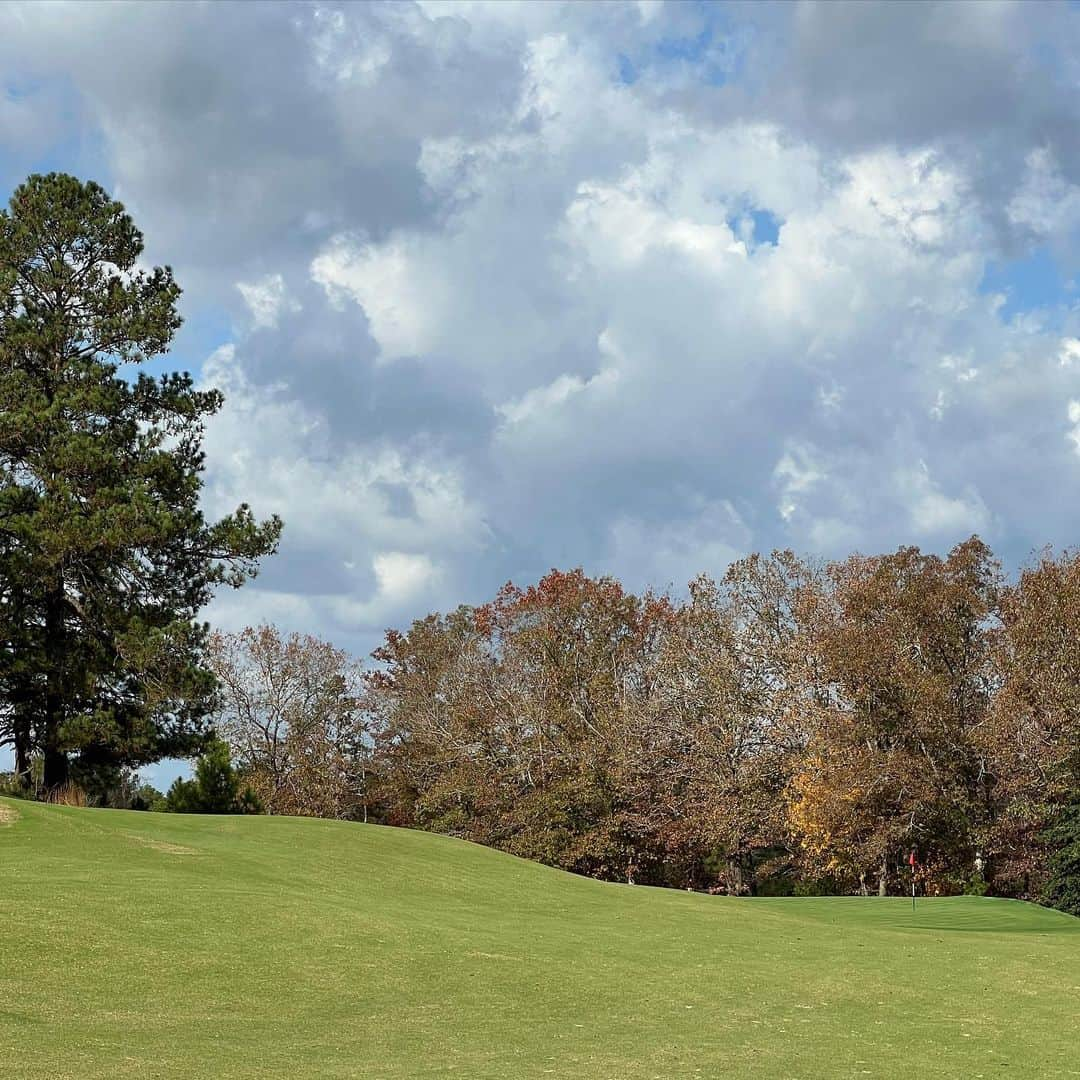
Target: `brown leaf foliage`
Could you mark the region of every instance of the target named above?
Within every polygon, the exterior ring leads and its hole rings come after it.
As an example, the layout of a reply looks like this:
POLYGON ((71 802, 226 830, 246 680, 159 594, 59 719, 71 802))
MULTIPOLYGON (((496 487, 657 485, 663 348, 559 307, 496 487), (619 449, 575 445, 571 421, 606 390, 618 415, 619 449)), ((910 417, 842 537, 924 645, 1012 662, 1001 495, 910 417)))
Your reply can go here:
POLYGON ((917 880, 924 891, 945 893, 974 888, 1027 896, 1037 891, 1046 856, 1040 837, 1048 820, 1080 784, 1080 558, 1047 554, 1010 586, 988 547, 974 536, 943 557, 912 548, 817 565, 783 551, 740 559, 719 580, 697 577, 684 598, 631 594, 611 578, 555 570, 527 589, 508 584, 488 604, 420 618, 406 632, 390 630, 364 674, 328 644, 308 638, 281 639, 270 627, 215 639, 216 667, 224 687, 223 725, 236 754, 274 812, 354 815, 359 801, 386 822, 448 833, 602 878, 741 893, 803 884, 831 889, 894 891, 910 887, 909 851, 918 852, 917 880))

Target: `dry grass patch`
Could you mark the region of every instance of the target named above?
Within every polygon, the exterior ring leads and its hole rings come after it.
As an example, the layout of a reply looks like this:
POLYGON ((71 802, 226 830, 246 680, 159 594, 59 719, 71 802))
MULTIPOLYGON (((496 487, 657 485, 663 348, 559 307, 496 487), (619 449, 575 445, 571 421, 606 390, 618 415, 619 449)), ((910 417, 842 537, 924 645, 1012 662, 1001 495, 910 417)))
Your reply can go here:
POLYGON ((78 785, 71 781, 51 789, 45 796, 45 802, 50 804, 74 807, 86 807, 88 801, 85 791, 78 785))
POLYGON ((129 839, 138 844, 168 854, 180 856, 196 856, 202 853, 198 849, 178 844, 153 839, 145 837, 134 836, 129 839))

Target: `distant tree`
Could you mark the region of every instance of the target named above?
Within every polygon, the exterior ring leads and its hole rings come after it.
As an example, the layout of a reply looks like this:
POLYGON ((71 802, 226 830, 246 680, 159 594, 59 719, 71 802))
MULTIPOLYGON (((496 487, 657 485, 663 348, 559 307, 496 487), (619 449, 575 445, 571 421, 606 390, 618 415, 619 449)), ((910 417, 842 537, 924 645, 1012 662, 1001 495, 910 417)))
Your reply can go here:
POLYGON ((1046 881, 1040 894, 1044 902, 1074 915, 1080 916, 1080 792, 1056 811, 1044 832, 1043 841, 1048 851, 1046 881))
POLYGON ((769 668, 758 651, 757 628, 729 592, 704 575, 689 583, 690 601, 681 606, 658 651, 652 681, 648 726, 655 744, 646 761, 662 779, 668 845, 684 852, 691 862, 721 861, 724 889, 736 895, 755 888, 755 857, 781 845, 784 838, 783 798, 792 751, 776 716, 778 686, 769 678, 769 668))
POLYGON ((477 629, 474 609, 462 607, 446 615, 433 614, 414 622, 407 632, 388 630, 384 643, 373 653, 376 665, 366 673, 365 709, 375 739, 377 792, 380 811, 390 823, 425 828, 495 844, 494 824, 506 765, 493 725, 498 704, 494 666, 487 637, 477 629))
POLYGON ((72 782, 80 787, 85 793, 87 804, 91 806, 119 809, 133 809, 140 783, 140 779, 136 770, 114 766, 109 768, 97 767, 83 776, 77 766, 72 773, 72 782))
POLYGON ((526 590, 508 584, 490 604, 416 621, 407 634, 392 631, 375 655, 379 667, 369 674, 369 707, 378 733, 376 766, 382 804, 391 821, 447 832, 576 871, 625 880, 646 880, 662 872, 663 853, 639 713, 629 706, 647 692, 648 668, 660 628, 671 613, 665 600, 630 595, 610 578, 593 579, 579 571, 551 573, 526 590))
POLYGON ((1036 891, 1047 872, 1046 861, 1052 851, 1047 826, 1080 791, 1080 553, 1067 552, 1056 558, 1048 551, 1005 592, 1002 603, 1003 630, 997 641, 997 662, 1002 682, 980 740, 994 773, 996 802, 1001 805, 990 833, 991 853, 1021 892, 1036 891))
POLYGON ((59 174, 31 177, 15 191, 0 221, 0 687, 4 703, 0 740, 14 745, 16 767, 25 777, 32 754, 42 755, 45 790, 65 784, 76 764, 82 774, 190 754, 204 745, 214 680, 204 661, 205 628, 194 620, 218 584, 238 586, 255 573, 257 560, 274 549, 281 525, 277 518, 258 524, 246 506, 218 522, 206 522, 200 507, 203 422, 222 405, 219 392, 197 390, 189 374, 123 376, 119 370, 165 353, 180 322, 176 307, 180 292, 168 268, 141 269, 142 237, 123 207, 97 185, 59 174))
POLYGON ((647 771, 648 731, 637 726, 638 704, 647 694, 652 660, 672 612, 666 599, 629 593, 612 577, 591 578, 579 569, 568 572, 552 571, 528 589, 506 585, 492 603, 477 608, 474 619, 492 658, 486 725, 493 729, 488 741, 495 763, 504 763, 500 785, 499 842, 505 849, 584 873, 630 881, 648 881, 663 877, 663 842, 657 828, 655 788, 647 771))
POLYGON ((215 721, 245 779, 257 793, 269 813, 330 818, 368 818, 367 777, 370 753, 360 699, 363 689, 359 665, 344 652, 314 637, 293 634, 285 638, 274 628, 266 625, 233 634, 214 634, 210 640, 209 663, 221 687, 215 721))
POLYGON ((141 780, 137 770, 119 767, 97 768, 83 775, 77 767, 73 770, 71 783, 82 791, 88 806, 116 809, 150 810, 156 803, 160 804, 164 797, 162 793, 141 780))
POLYGON ((801 618, 806 661, 799 669, 806 686, 795 707, 806 734, 806 748, 792 782, 789 817, 796 837, 811 863, 830 873, 862 880, 873 877, 883 895, 910 848, 918 847, 925 871, 942 889, 956 889, 977 870, 981 839, 992 813, 990 772, 977 735, 985 724, 996 680, 990 647, 1001 577, 998 565, 985 545, 973 537, 942 559, 908 547, 886 556, 852 558, 829 566, 827 588, 803 593, 801 618))
POLYGON ((249 788, 242 788, 241 780, 231 763, 228 746, 223 740, 214 739, 197 762, 194 779, 188 780, 177 778, 165 798, 164 810, 174 813, 209 813, 213 814, 262 813, 262 806, 256 794, 249 788))

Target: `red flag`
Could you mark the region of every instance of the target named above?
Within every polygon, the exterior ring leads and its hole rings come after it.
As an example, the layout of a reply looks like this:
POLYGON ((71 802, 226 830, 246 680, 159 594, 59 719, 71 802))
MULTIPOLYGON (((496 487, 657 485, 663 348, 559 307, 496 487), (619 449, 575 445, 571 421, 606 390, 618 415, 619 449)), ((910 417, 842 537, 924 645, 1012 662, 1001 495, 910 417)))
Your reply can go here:
POLYGON ((909 865, 914 868, 917 864, 916 852, 913 849, 910 853, 908 861, 909 865))

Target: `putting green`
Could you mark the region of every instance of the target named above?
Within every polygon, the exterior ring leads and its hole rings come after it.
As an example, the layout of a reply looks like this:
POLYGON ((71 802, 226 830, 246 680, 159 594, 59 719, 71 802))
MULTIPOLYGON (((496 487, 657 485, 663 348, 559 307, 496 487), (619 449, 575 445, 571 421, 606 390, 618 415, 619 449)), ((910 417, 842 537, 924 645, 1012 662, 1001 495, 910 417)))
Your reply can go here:
POLYGON ((1024 903, 975 898, 928 900, 884 899, 728 899, 590 881, 452 839, 382 827, 299 819, 179 816, 0 803, 0 907, 0 1074, 7 1078, 462 1077, 471 1078, 838 1077, 1080 1077, 1080 920, 1024 903))

